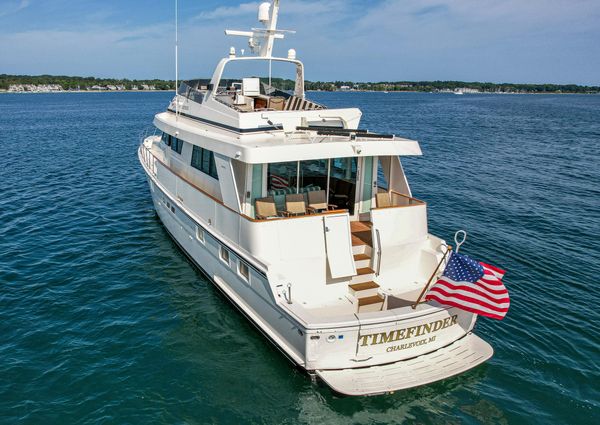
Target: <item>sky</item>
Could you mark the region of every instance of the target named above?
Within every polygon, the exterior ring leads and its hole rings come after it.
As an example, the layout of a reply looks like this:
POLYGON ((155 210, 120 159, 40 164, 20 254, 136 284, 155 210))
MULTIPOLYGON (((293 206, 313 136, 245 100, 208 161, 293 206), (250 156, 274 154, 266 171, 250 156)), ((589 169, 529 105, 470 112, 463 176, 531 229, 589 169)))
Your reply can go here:
MULTIPOLYGON (((443 80, 600 85, 600 0, 322 0, 281 0, 279 28, 297 31, 276 42, 274 55, 285 56, 288 48, 295 48, 306 69, 306 79, 313 81, 398 81, 443 80)), ((151 78, 174 79, 174 0, 0 0, 0 74, 49 74, 142 79, 151 78)), ((230 46, 247 49, 245 38, 224 36, 224 28, 246 30, 260 25, 257 21, 258 2, 223 0, 179 0, 179 59, 180 78, 210 77, 218 60, 227 55, 230 46)))

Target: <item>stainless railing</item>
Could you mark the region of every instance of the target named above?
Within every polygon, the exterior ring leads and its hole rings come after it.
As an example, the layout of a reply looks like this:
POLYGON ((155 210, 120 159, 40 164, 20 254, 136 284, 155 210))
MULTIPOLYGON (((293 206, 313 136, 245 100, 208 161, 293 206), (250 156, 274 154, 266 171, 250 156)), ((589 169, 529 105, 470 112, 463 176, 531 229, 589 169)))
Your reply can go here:
POLYGON ((377 261, 376 276, 379 276, 380 272, 381 260, 381 247, 380 234, 378 229, 375 229, 376 234, 377 246, 377 261))

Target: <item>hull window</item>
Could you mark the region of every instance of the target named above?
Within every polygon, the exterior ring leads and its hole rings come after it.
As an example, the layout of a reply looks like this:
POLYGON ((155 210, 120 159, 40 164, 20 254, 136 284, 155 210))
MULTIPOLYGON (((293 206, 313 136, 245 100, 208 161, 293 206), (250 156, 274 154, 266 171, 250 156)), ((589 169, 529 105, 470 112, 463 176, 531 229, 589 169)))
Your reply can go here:
POLYGON ((244 280, 249 281, 249 270, 248 265, 241 261, 239 261, 238 269, 238 273, 244 280))
POLYGON ((167 146, 171 146, 171 136, 168 134, 163 132, 161 137, 161 141, 167 146))
POLYGON ((171 140, 171 144, 170 145, 172 150, 179 154, 181 154, 184 141, 180 139, 176 138, 172 136, 169 136, 171 140))
POLYGON ((196 226, 196 239, 202 243, 205 243, 205 238, 204 229, 198 226, 196 226))
POLYGON ((229 266, 229 251, 225 248, 221 246, 220 249, 220 256, 221 260, 229 266))
POLYGON ((191 161, 191 166, 195 168, 217 180, 218 180, 218 175, 215 161, 213 152, 202 148, 198 146, 193 146, 192 156, 191 161))

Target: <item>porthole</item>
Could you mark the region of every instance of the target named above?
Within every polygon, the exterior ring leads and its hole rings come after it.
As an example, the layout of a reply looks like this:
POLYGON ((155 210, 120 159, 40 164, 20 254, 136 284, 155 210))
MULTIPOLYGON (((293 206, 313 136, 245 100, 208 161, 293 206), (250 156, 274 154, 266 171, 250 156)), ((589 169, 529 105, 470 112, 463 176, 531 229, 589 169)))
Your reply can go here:
POLYGON ((201 242, 204 243, 205 243, 205 238, 204 229, 199 226, 196 226, 196 239, 201 242))
POLYGON ((220 257, 222 261, 229 265, 229 251, 225 248, 221 246, 220 249, 220 257))
POLYGON ((241 261, 239 261, 238 268, 238 273, 245 281, 249 281, 249 268, 247 264, 241 261))

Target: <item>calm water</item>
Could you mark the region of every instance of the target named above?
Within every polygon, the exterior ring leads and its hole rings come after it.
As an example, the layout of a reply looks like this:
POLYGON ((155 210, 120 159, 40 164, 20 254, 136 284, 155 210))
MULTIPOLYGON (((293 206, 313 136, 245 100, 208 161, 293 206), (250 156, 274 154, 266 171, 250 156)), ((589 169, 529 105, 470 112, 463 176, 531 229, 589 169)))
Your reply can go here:
POLYGON ((461 376, 421 388, 373 398, 338 398, 297 371, 189 264, 164 231, 154 213, 146 183, 136 157, 139 133, 151 122, 154 113, 164 110, 172 94, 163 93, 0 95, 0 132, 3 157, 0 179, 0 423, 66 424, 129 423, 193 424, 198 423, 470 423, 600 423, 600 292, 600 96, 522 96, 348 93, 313 93, 311 97, 330 106, 361 106, 364 127, 420 139, 424 156, 403 161, 415 195, 429 202, 430 231, 448 239, 461 227, 470 233, 463 251, 509 270, 504 280, 511 294, 512 306, 504 322, 481 318, 477 330, 497 351, 489 363, 461 376))

